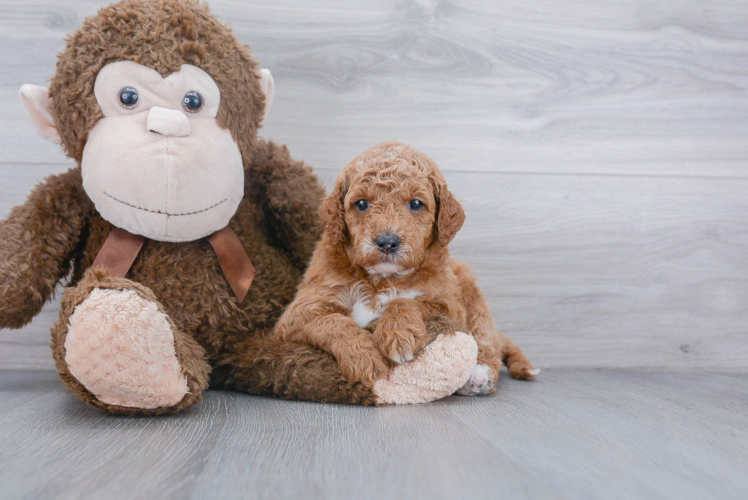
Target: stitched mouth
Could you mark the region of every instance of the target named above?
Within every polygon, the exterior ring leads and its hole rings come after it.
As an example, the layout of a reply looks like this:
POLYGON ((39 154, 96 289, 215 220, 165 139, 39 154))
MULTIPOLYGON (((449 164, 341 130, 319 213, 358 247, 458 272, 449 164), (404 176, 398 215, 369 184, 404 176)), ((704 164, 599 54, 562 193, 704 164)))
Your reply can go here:
POLYGON ((191 212, 183 213, 169 213, 161 211, 146 209, 126 202, 118 199, 111 195, 106 192, 103 192, 106 196, 117 202, 127 206, 133 208, 151 213, 166 215, 171 217, 186 216, 202 213, 212 209, 220 205, 228 200, 228 197, 215 204, 203 209, 191 212))

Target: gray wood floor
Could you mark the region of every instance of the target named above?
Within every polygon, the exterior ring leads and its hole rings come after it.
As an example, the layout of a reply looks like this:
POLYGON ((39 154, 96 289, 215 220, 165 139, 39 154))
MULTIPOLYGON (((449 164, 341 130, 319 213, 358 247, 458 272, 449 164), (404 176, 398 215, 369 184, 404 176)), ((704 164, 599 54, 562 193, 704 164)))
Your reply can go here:
POLYGON ((107 416, 85 406, 64 391, 54 373, 46 371, 0 371, 0 499, 77 498, 177 498, 360 499, 407 498, 617 499, 742 500, 748 497, 748 374, 615 370, 549 369, 533 384, 501 377, 497 394, 481 398, 451 397, 429 405, 371 408, 281 401, 228 392, 208 391, 202 404, 176 417, 128 418, 107 416))

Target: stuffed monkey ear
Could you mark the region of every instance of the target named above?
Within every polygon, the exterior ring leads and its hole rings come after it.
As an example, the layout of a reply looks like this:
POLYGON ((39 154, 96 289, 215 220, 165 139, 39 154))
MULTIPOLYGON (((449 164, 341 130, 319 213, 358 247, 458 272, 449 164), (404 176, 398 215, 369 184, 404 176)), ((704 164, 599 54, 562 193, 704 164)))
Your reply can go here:
POLYGON ((38 133, 43 137, 55 143, 60 144, 61 139, 54 123, 51 110, 51 101, 48 88, 30 84, 25 84, 20 89, 19 94, 28 118, 38 133))
POLYGON ((262 68, 259 73, 260 79, 260 85, 263 92, 265 96, 265 106, 263 120, 267 118, 273 101, 274 91, 274 80, 271 73, 269 69, 262 68))
POLYGON ((338 179, 331 193, 323 202, 319 210, 319 213, 329 238, 332 243, 338 243, 344 241, 346 237, 345 214, 344 200, 348 189, 347 185, 348 181, 346 176, 341 175, 338 179))
POLYGON ((465 214, 460 204, 446 187, 443 183, 437 187, 438 212, 437 215, 437 231, 439 243, 443 246, 447 246, 462 226, 465 220, 465 214))

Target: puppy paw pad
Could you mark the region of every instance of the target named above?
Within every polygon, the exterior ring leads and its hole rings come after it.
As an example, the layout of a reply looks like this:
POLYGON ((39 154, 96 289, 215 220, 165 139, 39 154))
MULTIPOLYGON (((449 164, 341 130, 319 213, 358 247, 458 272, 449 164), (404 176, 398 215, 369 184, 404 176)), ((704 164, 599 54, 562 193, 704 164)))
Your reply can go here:
POLYGON ((493 387, 493 382, 488 365, 478 364, 468 380, 461 388, 457 390, 457 394, 466 396, 470 396, 487 394, 493 387))

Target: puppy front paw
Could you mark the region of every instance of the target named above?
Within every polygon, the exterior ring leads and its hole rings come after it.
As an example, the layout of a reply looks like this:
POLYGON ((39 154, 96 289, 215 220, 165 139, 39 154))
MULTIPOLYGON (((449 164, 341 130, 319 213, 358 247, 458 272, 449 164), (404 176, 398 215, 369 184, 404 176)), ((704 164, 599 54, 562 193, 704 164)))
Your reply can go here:
POLYGON ((467 396, 484 395, 489 393, 493 388, 495 375, 487 365, 481 364, 475 365, 475 367, 469 379, 456 393, 460 395, 467 396))
POLYGON ((342 375, 348 382, 353 383, 361 382, 368 385, 373 385, 375 381, 379 380, 387 375, 389 371, 389 366, 386 359, 376 348, 370 338, 361 336, 363 337, 353 341, 340 348, 336 356, 342 375))
POLYGON ((411 322, 405 323, 380 319, 376 326, 374 333, 374 342, 383 355, 396 363, 401 364, 413 360, 417 352, 424 348, 426 344, 428 336, 424 322, 411 322))

